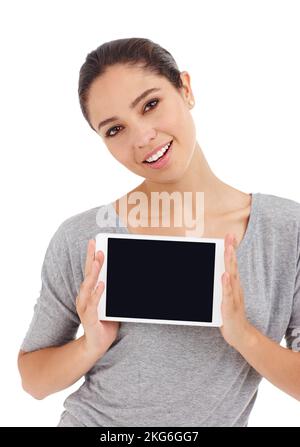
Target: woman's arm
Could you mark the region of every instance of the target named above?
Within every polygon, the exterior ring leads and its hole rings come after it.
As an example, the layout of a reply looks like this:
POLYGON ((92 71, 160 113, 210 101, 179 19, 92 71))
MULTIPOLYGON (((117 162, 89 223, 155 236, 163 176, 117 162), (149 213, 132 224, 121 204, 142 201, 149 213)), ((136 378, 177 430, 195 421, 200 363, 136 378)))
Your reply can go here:
POLYGON ((239 352, 256 371, 276 386, 296 399, 300 401, 300 353, 283 347, 267 337, 252 325, 250 324, 245 315, 244 298, 239 276, 237 261, 234 244, 234 236, 226 235, 225 242, 225 272, 222 277, 223 292, 222 309, 223 326, 220 329, 223 336, 227 342, 239 352))
POLYGON ((300 401, 300 353, 283 347, 267 337, 250 324, 249 328, 245 331, 244 335, 234 346, 253 368, 255 368, 259 373, 273 384, 296 399, 300 401))
POLYGON ((42 399, 51 394, 66 388, 70 386, 82 377, 102 356, 107 351, 107 346, 99 346, 98 352, 87 347, 85 336, 83 335, 77 339, 58 347, 48 347, 36 351, 23 353, 21 351, 18 358, 18 366, 21 376, 23 389, 37 399, 42 399))
POLYGON ((20 352, 18 359, 18 365, 22 380, 23 389, 37 399, 42 399, 48 395, 69 387, 85 374, 105 353, 117 337, 120 324, 118 321, 109 321, 99 320, 98 312, 99 302, 105 286, 103 281, 98 282, 99 276, 104 260, 104 254, 101 250, 95 253, 96 243, 95 239, 90 239, 88 245, 85 266, 84 279, 80 286, 79 293, 76 298, 76 309, 84 330, 84 335, 61 346, 53 346, 44 348, 31 352, 24 353, 20 352))

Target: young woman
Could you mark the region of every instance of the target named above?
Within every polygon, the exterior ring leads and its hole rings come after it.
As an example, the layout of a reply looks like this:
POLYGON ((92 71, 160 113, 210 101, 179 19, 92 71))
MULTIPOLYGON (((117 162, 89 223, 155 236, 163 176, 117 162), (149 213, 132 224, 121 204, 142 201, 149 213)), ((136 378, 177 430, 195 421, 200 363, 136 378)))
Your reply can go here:
MULTIPOLYGON (((128 211, 121 213, 120 200, 99 206, 68 218, 59 227, 49 243, 42 269, 42 289, 36 304, 32 321, 21 347, 18 362, 24 390, 39 399, 66 388, 85 375, 84 384, 66 399, 58 426, 245 426, 256 398, 260 380, 264 377, 294 398, 300 399, 300 204, 289 199, 262 193, 244 193, 218 179, 211 170, 196 138, 195 126, 190 111, 194 103, 189 74, 178 70, 176 62, 168 51, 148 39, 131 38, 106 42, 88 55, 80 71, 79 96, 82 112, 91 128, 98 134, 112 155, 124 166, 145 180, 121 199, 128 202, 128 211), (138 228, 128 218, 132 209, 132 193, 141 193, 148 199, 143 211, 147 208, 153 193, 193 192, 192 211, 197 209, 195 193, 204 192, 204 231, 198 236, 225 238, 224 260, 226 269, 222 277, 222 328, 98 321, 97 306, 104 288, 103 282, 96 283, 103 260, 103 252, 95 252, 95 235, 101 231, 111 232, 171 235, 187 235, 186 225, 177 227, 172 216, 169 227, 151 226, 160 211, 151 211, 138 228), (84 335, 76 339, 77 328, 82 323, 84 335), (279 345, 285 336, 287 348, 279 345)), ((154 264, 150 279, 155 280, 156 269, 154 264)), ((125 253, 126 261, 130 262, 130 253, 125 253)))

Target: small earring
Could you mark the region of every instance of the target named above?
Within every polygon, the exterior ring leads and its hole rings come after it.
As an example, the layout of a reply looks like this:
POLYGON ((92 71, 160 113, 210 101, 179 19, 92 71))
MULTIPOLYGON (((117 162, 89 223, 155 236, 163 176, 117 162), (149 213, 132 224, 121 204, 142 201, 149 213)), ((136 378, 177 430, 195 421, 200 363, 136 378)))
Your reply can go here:
POLYGON ((192 100, 190 100, 189 103, 190 105, 194 105, 194 101, 192 100))

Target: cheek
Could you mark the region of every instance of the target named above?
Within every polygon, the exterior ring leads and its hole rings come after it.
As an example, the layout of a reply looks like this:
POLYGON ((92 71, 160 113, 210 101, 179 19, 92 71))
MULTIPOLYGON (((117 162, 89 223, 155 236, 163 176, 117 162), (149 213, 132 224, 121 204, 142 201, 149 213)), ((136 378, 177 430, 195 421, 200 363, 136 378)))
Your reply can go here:
POLYGON ((125 153, 120 150, 114 149, 107 148, 112 156, 119 162, 123 164, 124 164, 126 160, 125 153))
POLYGON ((190 131, 190 123, 191 117, 189 112, 182 103, 176 103, 171 113, 166 118, 167 125, 174 134, 176 139, 177 134, 180 140, 180 135, 184 135, 186 133, 190 131))
POLYGON ((129 167, 133 165, 134 163, 133 153, 127 150, 116 150, 114 151, 110 151, 114 158, 120 163, 126 167, 129 167))
POLYGON ((174 132, 180 128, 179 124, 182 118, 181 119, 182 112, 180 107, 176 104, 175 103, 173 107, 171 106, 167 108, 168 109, 163 111, 163 115, 160 118, 160 122, 158 123, 159 127, 160 128, 164 127, 163 131, 168 131, 166 130, 170 129, 170 132, 174 132))

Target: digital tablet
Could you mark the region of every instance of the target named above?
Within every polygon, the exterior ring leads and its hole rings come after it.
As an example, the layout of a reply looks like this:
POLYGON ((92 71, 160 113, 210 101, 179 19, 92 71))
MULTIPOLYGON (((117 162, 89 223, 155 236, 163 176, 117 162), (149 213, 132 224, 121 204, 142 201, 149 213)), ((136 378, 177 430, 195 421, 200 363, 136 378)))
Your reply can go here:
POLYGON ((224 239, 216 239, 192 237, 144 235, 114 233, 98 233, 96 237, 96 251, 101 250, 104 254, 104 261, 98 279, 104 282, 105 286, 99 302, 98 310, 99 320, 105 320, 165 324, 210 326, 222 326, 221 308, 222 294, 222 284, 221 277, 225 270, 224 259, 224 239))

